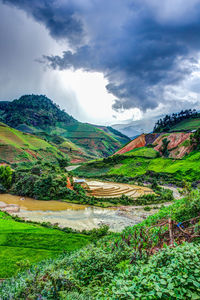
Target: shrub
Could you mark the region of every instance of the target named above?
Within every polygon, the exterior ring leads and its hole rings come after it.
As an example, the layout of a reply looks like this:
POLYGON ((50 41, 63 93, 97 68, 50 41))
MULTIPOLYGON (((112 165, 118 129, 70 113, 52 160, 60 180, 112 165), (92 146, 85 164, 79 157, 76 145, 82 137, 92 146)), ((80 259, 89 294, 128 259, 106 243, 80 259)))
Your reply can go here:
POLYGON ((122 273, 115 277, 109 286, 110 287, 105 287, 99 292, 98 299, 199 299, 200 287, 200 245, 186 244, 172 249, 168 247, 150 258, 146 264, 142 261, 137 265, 131 266, 122 273))
POLYGON ((11 187, 12 181, 12 176, 13 172, 11 168, 9 167, 11 166, 0 166, 0 182, 3 187, 7 189, 9 189, 11 187))

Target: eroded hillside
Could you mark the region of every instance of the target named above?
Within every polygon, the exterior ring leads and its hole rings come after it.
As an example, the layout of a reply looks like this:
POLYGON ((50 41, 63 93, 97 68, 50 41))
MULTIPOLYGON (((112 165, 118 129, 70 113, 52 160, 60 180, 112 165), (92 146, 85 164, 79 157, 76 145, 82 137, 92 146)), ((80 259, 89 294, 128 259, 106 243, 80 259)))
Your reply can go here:
POLYGON ((146 147, 145 146, 154 148, 154 149, 162 155, 163 140, 166 139, 169 141, 167 148, 169 152, 169 156, 167 157, 176 158, 181 158, 185 156, 183 155, 189 154, 193 149, 193 147, 190 142, 190 137, 192 133, 188 132, 178 132, 176 133, 157 133, 143 134, 133 140, 124 147, 119 150, 114 154, 123 154, 135 149, 142 147, 146 147))

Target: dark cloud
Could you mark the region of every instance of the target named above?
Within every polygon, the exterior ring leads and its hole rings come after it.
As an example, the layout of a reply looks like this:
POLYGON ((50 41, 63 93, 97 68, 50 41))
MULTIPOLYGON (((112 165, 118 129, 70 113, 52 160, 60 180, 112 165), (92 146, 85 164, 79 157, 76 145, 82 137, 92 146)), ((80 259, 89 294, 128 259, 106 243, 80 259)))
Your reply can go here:
POLYGON ((32 16, 35 20, 45 25, 48 30, 53 38, 58 39, 62 38, 63 39, 67 39, 72 46, 81 44, 81 43, 84 38, 84 34, 82 25, 72 1, 65 1, 61 2, 52 0, 3 0, 3 3, 7 4, 11 4, 27 12, 27 14, 32 16))
POLYGON ((22 11, 13 7, 0 3, 0 87, 0 100, 12 100, 18 98, 24 94, 45 94, 76 118, 84 118, 78 110, 78 102, 75 93, 71 90, 66 88, 59 76, 58 72, 53 71, 41 64, 36 63, 35 59, 42 56, 44 52, 50 54, 54 51, 54 53, 62 53, 63 48, 53 39, 49 35, 44 26, 36 22, 22 11))
POLYGON ((55 39, 67 39, 73 47, 73 51, 65 51, 62 56, 43 56, 53 69, 83 69, 89 71, 97 71, 102 72, 109 82, 106 89, 115 96, 116 100, 113 106, 114 110, 126 109, 137 107, 144 111, 148 109, 154 109, 161 103, 167 103, 166 88, 181 85, 182 81, 197 67, 197 60, 200 48, 200 4, 198 0, 185 1, 181 0, 146 0, 142 1, 136 0, 87 0, 83 1, 77 0, 72 1, 64 0, 37 0, 33 1, 23 0, 4 0, 4 2, 14 5, 24 10, 36 20, 44 24, 55 39))

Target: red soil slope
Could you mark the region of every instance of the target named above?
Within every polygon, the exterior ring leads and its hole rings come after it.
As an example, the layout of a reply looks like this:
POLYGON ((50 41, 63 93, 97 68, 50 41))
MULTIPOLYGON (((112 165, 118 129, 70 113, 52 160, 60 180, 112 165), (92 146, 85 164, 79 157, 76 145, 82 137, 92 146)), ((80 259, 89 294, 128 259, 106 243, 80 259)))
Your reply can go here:
POLYGON ((192 147, 189 143, 191 133, 177 132, 178 133, 173 133, 166 136, 165 134, 162 135, 157 138, 154 142, 155 147, 154 149, 160 152, 162 147, 162 141, 165 137, 166 139, 171 142, 168 145, 168 149, 170 153, 169 157, 178 158, 182 158, 186 153, 190 153, 192 149, 192 147))
POLYGON ((186 153, 190 153, 192 151, 192 147, 189 142, 191 133, 179 132, 175 133, 167 134, 166 133, 160 134, 154 134, 156 133, 148 134, 143 134, 133 140, 121 149, 114 154, 122 154, 137 148, 143 147, 148 145, 149 144, 153 144, 155 150, 161 153, 162 144, 162 140, 165 138, 170 141, 169 145, 168 143, 169 157, 176 158, 182 158, 186 153))
POLYGON ((145 138, 145 134, 143 134, 141 135, 135 139, 133 140, 121 149, 114 154, 122 154, 132 150, 136 148, 144 147, 146 144, 145 138))

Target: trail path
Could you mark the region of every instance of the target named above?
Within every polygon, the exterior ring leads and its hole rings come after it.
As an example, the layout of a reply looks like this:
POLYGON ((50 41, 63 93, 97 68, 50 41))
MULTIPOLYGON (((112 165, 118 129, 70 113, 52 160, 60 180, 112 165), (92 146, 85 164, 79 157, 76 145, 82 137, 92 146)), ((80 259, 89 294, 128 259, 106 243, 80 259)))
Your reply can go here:
POLYGON ((67 172, 75 170, 77 168, 81 166, 79 165, 73 165, 66 167, 66 171, 69 171, 67 172))
POLYGON ((179 199, 183 197, 179 192, 177 187, 175 187, 165 185, 160 186, 165 189, 168 189, 172 191, 173 193, 173 195, 175 199, 179 199))

